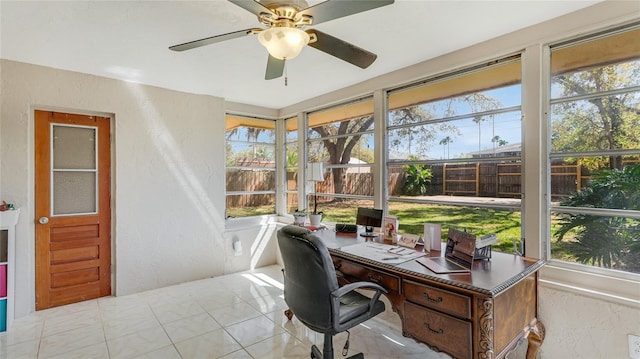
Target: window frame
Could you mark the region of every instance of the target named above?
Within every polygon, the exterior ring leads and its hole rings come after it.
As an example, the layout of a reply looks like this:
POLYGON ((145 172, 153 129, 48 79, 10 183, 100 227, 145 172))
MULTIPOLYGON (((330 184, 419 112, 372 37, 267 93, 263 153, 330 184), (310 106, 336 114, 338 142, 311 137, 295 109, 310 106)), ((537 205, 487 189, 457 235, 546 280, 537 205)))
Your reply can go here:
MULTIPOLYGON (((274 126, 273 130, 274 136, 273 143, 257 141, 256 142, 236 140, 229 141, 226 136, 227 131, 225 128, 225 217, 225 221, 267 216, 275 216, 278 212, 279 204, 281 201, 279 197, 279 189, 281 181, 278 175, 278 171, 281 155, 278 150, 279 148, 278 144, 280 140, 280 120, 262 117, 236 114, 228 111, 225 115, 225 127, 230 118, 245 120, 249 122, 254 121, 262 121, 273 122, 274 126), (238 166, 228 166, 226 160, 226 148, 229 143, 242 143, 246 144, 273 147, 274 167, 238 166), (275 182, 273 190, 258 190, 228 191, 226 185, 228 169, 241 169, 267 171, 274 172, 275 182), (228 197, 242 195, 259 195, 264 194, 273 195, 274 199, 274 209, 273 213, 255 215, 239 217, 231 216, 228 214, 227 201, 228 197)), ((236 127, 252 127, 241 123, 236 127)))
MULTIPOLYGON (((463 207, 478 207, 487 209, 519 211, 521 218, 519 252, 523 252, 525 240, 524 219, 525 214, 524 185, 525 169, 523 105, 522 95, 523 81, 522 75, 517 83, 513 83, 513 74, 509 74, 508 67, 519 64, 518 69, 522 73, 524 55, 521 51, 481 62, 453 71, 447 72, 411 83, 389 89, 385 93, 385 104, 388 108, 390 94, 407 89, 411 91, 419 88, 424 85, 428 86, 435 85, 449 81, 453 82, 466 77, 485 77, 483 71, 489 74, 495 71, 502 72, 501 65, 507 72, 504 83, 498 82, 497 86, 486 89, 472 90, 477 93, 505 88, 516 84, 520 86, 520 105, 511 105, 507 104, 496 109, 487 109, 474 112, 453 115, 424 120, 410 124, 400 124, 390 125, 389 110, 385 114, 384 136, 385 140, 385 151, 388 155, 390 149, 388 132, 394 129, 444 123, 454 123, 458 120, 471 118, 477 116, 488 116, 512 113, 517 111, 520 115, 520 139, 521 147, 520 156, 506 155, 491 157, 446 158, 442 159, 410 160, 392 160, 385 157, 384 168, 385 177, 383 183, 385 189, 384 208, 388 213, 388 202, 409 203, 463 207), (521 188, 520 205, 480 203, 466 200, 464 196, 457 196, 455 201, 440 200, 428 198, 424 199, 416 199, 389 195, 389 179, 387 175, 391 167, 416 164, 418 165, 479 163, 496 162, 504 161, 517 161, 520 165, 521 188)), ((447 98, 458 98, 459 93, 425 102, 420 102, 415 105, 427 104, 447 98)), ((403 102, 401 99, 395 102, 403 102)), ((493 197, 485 197, 489 199, 493 197)))
MULTIPOLYGON (((355 135, 370 136, 374 162, 363 164, 329 164, 325 163, 324 167, 325 173, 334 169, 369 168, 371 172, 375 177, 376 165, 379 160, 376 155, 377 141, 376 129, 379 125, 376 119, 375 108, 376 99, 372 92, 359 97, 341 102, 322 107, 303 113, 305 126, 302 140, 304 141, 305 164, 309 161, 311 144, 315 142, 321 143, 323 139, 328 139, 347 138, 355 135), (373 117, 372 127, 363 131, 329 135, 324 137, 319 137, 309 138, 309 132, 311 131, 310 118, 317 114, 328 113, 345 109, 347 113, 352 105, 355 108, 353 113, 345 118, 329 122, 326 124, 333 124, 348 120, 366 116, 360 113, 358 116, 353 115, 362 112, 359 106, 364 106, 369 102, 373 103, 369 111, 363 111, 373 117)), ((372 196, 352 194, 319 192, 317 193, 318 197, 326 197, 372 201, 376 203, 375 198, 376 194, 374 185, 374 192, 372 196)), ((309 194, 315 192, 305 186, 299 189, 299 198, 305 198, 305 203, 309 203, 309 194)), ((307 172, 306 166, 304 166, 305 179, 304 183, 306 184, 307 172)))
MULTIPOLYGON (((522 205, 522 232, 525 239, 525 252, 528 257, 545 259, 548 263, 539 271, 538 278, 545 287, 567 291, 601 300, 640 307, 640 280, 635 275, 618 277, 594 268, 587 272, 579 265, 549 261, 550 221, 550 144, 548 123, 550 88, 550 45, 566 41, 569 37, 579 38, 580 34, 601 32, 628 24, 638 23, 638 18, 626 13, 617 18, 594 23, 581 22, 575 26, 563 26, 555 33, 529 36, 527 42, 512 38, 507 46, 491 42, 484 48, 475 47, 442 57, 443 61, 429 63, 429 67, 417 67, 406 79, 406 83, 416 83, 416 79, 429 79, 428 73, 434 69, 439 73, 453 72, 457 68, 463 68, 471 62, 490 61, 496 54, 517 51, 521 54, 522 80, 522 98, 521 102, 522 120, 522 186, 523 190, 522 205)), ((394 83, 368 92, 357 90, 337 91, 335 95, 320 97, 316 100, 279 110, 278 121, 298 115, 300 150, 306 143, 306 120, 303 116, 308 111, 331 107, 333 103, 339 103, 346 98, 359 98, 373 94, 374 110, 374 150, 377 163, 373 166, 374 178, 374 205, 381 209, 387 198, 386 152, 384 148, 385 139, 384 126, 387 114, 386 92, 403 84, 394 83)), ((298 177, 298 192, 301 199, 305 199, 303 175, 298 177)), ((304 163, 299 163, 299 173, 304 173, 304 163)))
MULTIPOLYGON (((640 211, 551 206, 551 163, 554 158, 566 157, 570 155, 631 154, 637 154, 639 150, 613 150, 572 153, 551 152, 551 105, 572 98, 551 99, 551 82, 552 68, 551 61, 552 47, 564 44, 577 44, 586 40, 594 40, 603 35, 608 36, 624 28, 629 29, 640 26, 637 21, 627 24, 617 25, 607 29, 599 28, 587 34, 546 43, 531 48, 532 62, 538 63, 540 75, 538 79, 531 77, 530 82, 538 80, 540 84, 539 92, 540 116, 542 120, 538 126, 532 125, 526 129, 532 134, 540 132, 541 138, 540 145, 537 152, 544 156, 544 172, 539 181, 544 184, 544 211, 540 211, 540 226, 543 230, 540 234, 540 247, 534 248, 539 258, 543 258, 547 263, 540 271, 540 281, 551 288, 572 292, 598 299, 602 299, 624 305, 640 306, 640 274, 574 263, 551 258, 551 212, 557 210, 565 213, 573 212, 602 215, 613 214, 628 217, 640 218, 640 211)), ((573 98, 602 97, 605 92, 581 96, 573 96, 573 98)), ((626 88, 619 91, 608 91, 612 93, 631 91, 626 88)), ((531 73, 537 73, 533 68, 531 73)))

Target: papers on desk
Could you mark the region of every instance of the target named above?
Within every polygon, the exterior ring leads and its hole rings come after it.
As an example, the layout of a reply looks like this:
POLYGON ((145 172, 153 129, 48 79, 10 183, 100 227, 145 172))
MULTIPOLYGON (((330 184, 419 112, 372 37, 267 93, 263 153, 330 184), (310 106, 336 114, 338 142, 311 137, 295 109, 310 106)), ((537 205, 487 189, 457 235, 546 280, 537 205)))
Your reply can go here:
POLYGON ((398 246, 372 242, 366 242, 347 246, 340 248, 341 251, 368 259, 387 264, 399 264, 425 256, 425 253, 419 252, 412 249, 398 246))

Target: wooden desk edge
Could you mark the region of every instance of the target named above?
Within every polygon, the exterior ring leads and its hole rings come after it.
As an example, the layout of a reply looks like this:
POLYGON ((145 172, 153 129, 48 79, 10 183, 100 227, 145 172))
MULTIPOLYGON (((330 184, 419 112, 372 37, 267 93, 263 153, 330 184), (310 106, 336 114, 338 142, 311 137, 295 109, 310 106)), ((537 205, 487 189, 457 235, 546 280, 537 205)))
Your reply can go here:
MULTIPOLYGON (((522 257, 525 261, 533 263, 518 274, 506 280, 500 285, 490 290, 473 286, 459 281, 443 278, 436 275, 430 275, 413 271, 388 264, 354 255, 335 249, 328 249, 333 256, 358 263, 372 268, 379 269, 392 273, 398 274, 406 280, 417 279, 421 279, 444 284, 486 295, 490 301, 503 291, 505 291, 530 276, 535 274, 540 268, 546 264, 544 260, 522 257)), ((504 358, 517 347, 518 343, 525 338, 528 340, 527 354, 526 359, 535 359, 538 351, 545 337, 545 328, 542 322, 537 318, 538 312, 536 307, 536 312, 535 316, 516 338, 499 353, 494 353, 493 343, 488 343, 485 339, 483 342, 489 345, 480 357, 493 358, 497 357, 504 358)), ((404 321, 404 311, 398 307, 404 301, 400 298, 389 297, 396 313, 400 316, 402 321, 404 321)), ((438 348, 423 342, 427 346, 440 352, 438 348)), ((411 337, 417 340, 413 335, 409 335, 403 331, 403 335, 411 337)), ((339 273, 339 267, 335 269, 339 273)), ((399 293, 398 297, 403 296, 399 293)))

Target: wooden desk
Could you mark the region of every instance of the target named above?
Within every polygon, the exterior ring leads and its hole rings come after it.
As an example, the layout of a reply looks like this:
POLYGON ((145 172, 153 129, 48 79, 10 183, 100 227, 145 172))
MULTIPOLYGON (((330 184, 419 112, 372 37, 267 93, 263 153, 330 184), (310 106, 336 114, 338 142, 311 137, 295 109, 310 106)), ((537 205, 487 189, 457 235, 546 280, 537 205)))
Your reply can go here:
MULTIPOLYGON (((475 261, 471 274, 436 274, 414 261, 391 265, 350 254, 340 250, 341 247, 365 241, 362 236, 352 237, 336 236, 335 232, 328 229, 315 232, 328 247, 341 282, 370 281, 380 284, 389 291, 386 295, 402 322, 404 336, 411 337, 438 351, 444 352, 456 358, 475 358, 482 359, 503 358, 514 349, 522 338, 528 337, 527 359, 534 359, 545 334, 544 326, 538 319, 538 270, 544 265, 544 261, 508 254, 494 252, 490 261, 484 260, 475 261)), ((430 256, 439 256, 441 252, 432 252, 430 256)), ((422 247, 415 248, 421 251, 422 247)))

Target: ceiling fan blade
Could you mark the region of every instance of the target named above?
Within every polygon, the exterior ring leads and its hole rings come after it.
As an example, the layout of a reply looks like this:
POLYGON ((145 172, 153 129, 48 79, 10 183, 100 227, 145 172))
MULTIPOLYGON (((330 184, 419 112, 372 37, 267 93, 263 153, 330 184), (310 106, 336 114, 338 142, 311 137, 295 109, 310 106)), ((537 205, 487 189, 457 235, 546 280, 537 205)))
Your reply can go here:
POLYGON ((283 75, 285 63, 285 60, 281 60, 269 55, 265 76, 265 80, 269 80, 281 77, 283 75))
POLYGON ((183 51, 224 41, 249 35, 250 34, 261 31, 261 29, 257 28, 252 28, 254 29, 249 29, 237 31, 225 34, 219 35, 214 36, 193 41, 169 47, 170 50, 177 51, 183 51))
POLYGON ((248 11, 257 16, 260 16, 261 13, 265 13, 272 14, 276 16, 271 10, 256 1, 252 0, 227 0, 230 2, 248 11))
POLYGON ((308 46, 312 47, 364 69, 371 65, 376 60, 377 55, 354 45, 342 40, 317 30, 306 30, 310 35, 315 34, 317 41, 308 44, 308 46))
POLYGON ((313 20, 312 24, 314 25, 331 20, 384 6, 394 3, 394 0, 355 0, 351 1, 326 1, 302 10, 297 14, 311 16, 313 20))

